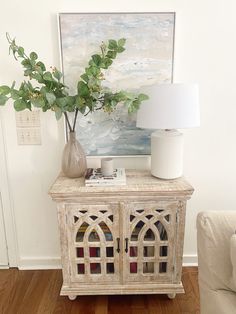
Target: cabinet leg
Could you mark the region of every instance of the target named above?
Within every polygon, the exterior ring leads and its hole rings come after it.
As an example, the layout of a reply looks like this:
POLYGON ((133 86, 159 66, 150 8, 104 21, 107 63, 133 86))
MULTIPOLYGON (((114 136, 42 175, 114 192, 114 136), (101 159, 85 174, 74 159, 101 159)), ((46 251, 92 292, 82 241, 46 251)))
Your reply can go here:
POLYGON ((168 298, 170 299, 174 299, 176 297, 176 293, 169 293, 171 294, 167 294, 168 298))
POLYGON ((71 301, 75 300, 77 296, 75 295, 68 295, 68 297, 71 301))

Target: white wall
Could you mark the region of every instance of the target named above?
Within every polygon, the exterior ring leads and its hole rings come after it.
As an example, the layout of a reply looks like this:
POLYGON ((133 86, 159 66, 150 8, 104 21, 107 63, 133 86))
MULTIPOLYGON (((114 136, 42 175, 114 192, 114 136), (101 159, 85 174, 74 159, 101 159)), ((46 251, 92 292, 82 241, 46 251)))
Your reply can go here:
MULTIPOLYGON (((184 253, 186 262, 196 261, 196 236, 195 223, 197 212, 201 210, 224 209, 236 210, 234 191, 235 187, 236 163, 236 108, 235 104, 236 96, 236 45, 235 38, 236 20, 234 15, 236 4, 233 0, 224 1, 214 0, 199 1, 195 0, 161 0, 135 1, 129 3, 125 0, 66 0, 36 1, 26 0, 22 2, 15 0, 8 0, 1 3, 0 20, 0 84, 9 83, 22 78, 20 65, 15 62, 12 57, 8 57, 8 45, 5 38, 6 30, 28 50, 35 50, 48 66, 52 65, 59 66, 57 19, 56 14, 60 12, 140 12, 177 11, 176 28, 174 82, 198 82, 200 89, 201 117, 201 128, 184 131, 185 135, 185 175, 195 188, 195 192, 188 206, 187 212, 185 246, 184 253)), ((60 169, 60 159, 64 141, 62 124, 58 125, 51 113, 41 115, 42 146, 18 146, 16 140, 15 115, 10 106, 1 110, 5 138, 11 201, 15 218, 18 250, 18 264, 22 267, 54 266, 58 264, 60 255, 55 205, 47 195, 47 191, 60 169)), ((135 164, 140 167, 140 159, 135 164)), ((144 167, 149 163, 145 160, 144 167)))

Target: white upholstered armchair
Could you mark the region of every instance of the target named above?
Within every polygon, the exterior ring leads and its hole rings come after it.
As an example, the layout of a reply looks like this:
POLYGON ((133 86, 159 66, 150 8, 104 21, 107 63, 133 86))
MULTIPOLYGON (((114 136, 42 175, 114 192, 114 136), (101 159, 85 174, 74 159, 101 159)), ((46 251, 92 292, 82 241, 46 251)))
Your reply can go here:
POLYGON ((197 230, 198 252, 199 279, 201 314, 236 314, 236 233, 236 211, 209 211, 199 213, 197 219, 197 230))

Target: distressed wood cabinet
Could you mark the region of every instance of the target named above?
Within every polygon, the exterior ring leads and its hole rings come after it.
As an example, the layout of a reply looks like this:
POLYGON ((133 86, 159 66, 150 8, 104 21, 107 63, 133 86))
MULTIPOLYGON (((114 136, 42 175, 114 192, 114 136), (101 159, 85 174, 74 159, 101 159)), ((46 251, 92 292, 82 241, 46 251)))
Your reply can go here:
POLYGON ((160 180, 152 176, 146 171, 126 170, 127 180, 127 186, 93 187, 84 187, 84 178, 70 179, 60 175, 51 188, 49 193, 57 203, 58 217, 60 233, 63 280, 61 295, 68 295, 71 300, 78 295, 107 294, 145 294, 166 293, 170 298, 184 291, 181 280, 185 217, 186 202, 191 196, 193 189, 183 178, 172 180, 160 180))

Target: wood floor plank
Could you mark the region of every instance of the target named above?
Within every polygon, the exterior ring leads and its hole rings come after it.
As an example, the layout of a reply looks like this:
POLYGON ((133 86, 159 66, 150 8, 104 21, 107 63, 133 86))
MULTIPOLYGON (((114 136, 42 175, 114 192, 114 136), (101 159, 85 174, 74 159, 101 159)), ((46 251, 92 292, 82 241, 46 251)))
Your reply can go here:
POLYGON ((48 285, 48 280, 50 271, 45 270, 43 271, 34 271, 33 277, 32 278, 29 284, 26 288, 26 292, 19 306, 18 311, 19 314, 27 314, 38 313, 38 309, 42 300, 45 300, 46 296, 46 291, 45 293, 46 288, 48 285))
POLYGON ((179 295, 175 295, 177 296, 173 299, 169 299, 167 295, 162 295, 161 306, 161 313, 164 314, 174 313, 177 314, 182 314, 181 309, 180 309, 178 301, 179 295))
POLYGON ((78 296, 75 301, 70 301, 72 304, 70 314, 95 314, 95 308, 96 300, 96 296, 78 296))
MULTIPOLYGON (((57 297, 57 301, 54 310, 53 309, 52 314, 71 314, 71 310, 72 308, 73 302, 68 299, 68 297, 58 295, 57 297)), ((77 313, 79 314, 80 312, 78 311, 77 313)), ((75 300, 74 302, 76 302, 75 300)))
MULTIPOLYGON (((197 284, 193 279, 193 271, 192 269, 188 269, 188 271, 184 271, 182 276, 183 286, 184 284, 185 293, 184 295, 180 295, 178 299, 180 308, 181 309, 181 313, 196 314, 199 310, 199 296, 198 291, 197 284)), ((197 277, 194 278, 197 279, 197 277)))
POLYGON ((12 273, 12 279, 13 277, 16 279, 11 282, 13 283, 13 287, 8 290, 9 299, 9 303, 7 309, 8 313, 17 313, 19 310, 19 306, 24 298, 27 290, 28 285, 29 286, 35 272, 31 271, 26 271, 22 272, 17 269, 15 269, 12 273))
POLYGON ((72 302, 68 297, 60 296, 60 290, 62 282, 62 277, 61 270, 18 271, 18 269, 0 270, 0 314, 200 314, 198 280, 198 273, 196 267, 187 267, 183 269, 182 279, 185 290, 185 294, 178 294, 175 299, 171 300, 165 295, 122 295, 100 296, 79 296, 72 302))
POLYGON ((95 314, 108 314, 108 296, 98 296, 96 297, 95 314))
POLYGON ((113 295, 108 297, 108 314, 130 314, 131 312, 131 308, 132 296, 130 295, 113 295))
POLYGON ((60 270, 56 270, 54 271, 48 271, 47 275, 48 275, 47 283, 45 286, 44 294, 44 298, 41 299, 37 312, 39 314, 43 313, 46 314, 52 314, 56 306, 56 304, 58 300, 58 296, 59 296, 62 283, 62 279, 61 272, 60 270))
POLYGON ((145 295, 133 295, 135 296, 131 296, 131 301, 132 299, 131 306, 131 313, 134 314, 148 314, 147 300, 147 296, 145 295))
POLYGON ((11 303, 11 301, 12 291, 17 281, 18 275, 19 273, 15 270, 17 269, 13 269, 11 270, 0 270, 0 313, 7 313, 9 307, 11 303))
POLYGON ((161 304, 163 297, 164 296, 158 295, 148 295, 147 298, 148 302, 148 306, 149 314, 153 314, 162 313, 161 304))

